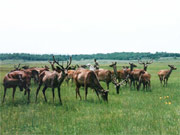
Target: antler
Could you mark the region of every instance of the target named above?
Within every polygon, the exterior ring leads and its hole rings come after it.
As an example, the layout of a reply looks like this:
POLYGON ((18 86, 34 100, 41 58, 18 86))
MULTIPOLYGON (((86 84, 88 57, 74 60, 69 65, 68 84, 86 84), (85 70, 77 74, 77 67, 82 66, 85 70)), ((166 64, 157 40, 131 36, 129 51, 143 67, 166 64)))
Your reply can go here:
POLYGON ((140 60, 138 60, 138 63, 141 64, 146 64, 140 60))
POLYGON ((67 64, 66 69, 68 69, 71 64, 72 60, 72 56, 71 58, 70 56, 69 61, 67 61, 67 64))
POLYGON ((151 59, 151 60, 146 62, 146 64, 152 64, 153 63, 153 59, 151 59))
MULTIPOLYGON (((52 68, 52 70, 55 70, 54 63, 56 62, 52 61, 54 62, 48 61, 50 64, 52 68)), ((46 67, 45 66, 45 68, 46 68, 46 67)))
POLYGON ((54 55, 53 56, 53 62, 60 66, 61 69, 65 69, 64 68, 62 65, 61 66, 57 60, 56 62, 54 55))

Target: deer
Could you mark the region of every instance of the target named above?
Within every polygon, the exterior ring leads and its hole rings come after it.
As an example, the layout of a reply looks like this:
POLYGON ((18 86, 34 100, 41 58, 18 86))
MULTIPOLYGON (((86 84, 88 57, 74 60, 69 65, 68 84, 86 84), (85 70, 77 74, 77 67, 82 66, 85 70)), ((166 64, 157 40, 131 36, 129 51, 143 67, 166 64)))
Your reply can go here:
POLYGON ((51 65, 53 70, 54 71, 44 71, 40 74, 39 85, 36 91, 36 97, 35 102, 37 102, 37 97, 40 89, 43 84, 44 86, 44 87, 42 91, 43 91, 43 95, 44 95, 45 102, 47 102, 47 98, 46 97, 45 92, 48 87, 52 88, 53 102, 54 104, 54 89, 57 88, 58 90, 58 95, 60 104, 62 104, 62 102, 60 92, 60 88, 62 83, 67 75, 68 69, 71 64, 72 60, 72 57, 69 58, 69 61, 67 61, 67 65, 65 68, 63 65, 59 64, 59 62, 55 60, 55 58, 53 55, 53 65, 51 65), (57 64, 56 69, 54 66, 55 62, 57 64))
POLYGON ((101 85, 99 81, 97 76, 94 71, 86 69, 84 69, 80 68, 76 70, 73 77, 74 77, 75 82, 76 86, 76 98, 77 100, 77 95, 79 95, 81 101, 81 97, 79 89, 82 86, 84 86, 85 90, 85 100, 87 100, 88 88, 89 87, 95 90, 95 91, 97 95, 99 100, 100 100, 99 95, 99 93, 104 101, 108 101, 108 92, 109 92, 108 90, 104 90, 101 85))
POLYGON ((151 76, 151 75, 144 70, 141 70, 139 73, 139 85, 138 83, 137 87, 138 92, 139 90, 142 82, 143 84, 143 91, 146 87, 146 92, 149 87, 150 90, 151 84, 150 86, 151 80, 150 82, 151 76))
POLYGON ((132 78, 133 76, 133 80, 134 88, 136 83, 137 89, 138 91, 139 89, 138 90, 139 87, 137 83, 138 82, 139 82, 140 73, 141 71, 145 71, 145 72, 142 76, 146 75, 147 76, 151 77, 149 73, 148 74, 147 69, 148 65, 153 63, 153 60, 147 61, 148 62, 143 62, 139 60, 138 61, 139 64, 143 64, 144 68, 145 69, 134 69, 131 73, 132 78))
MULTIPOLYGON (((12 94, 13 101, 14 103, 14 97, 16 89, 16 87, 19 87, 21 92, 22 90, 23 92, 23 87, 28 93, 28 104, 30 101, 30 87, 29 89, 30 85, 32 76, 32 73, 28 72, 21 70, 23 71, 19 70, 21 71, 13 71, 9 73, 6 75, 5 76, 3 80, 4 92, 3 100, 2 102, 3 104, 5 100, 6 92, 7 88, 13 88, 13 96, 12 94)), ((36 72, 35 70, 34 72, 36 72)))
POLYGON ((172 71, 178 69, 173 65, 168 65, 170 68, 170 70, 160 70, 158 73, 158 75, 160 80, 161 86, 162 84, 162 80, 164 82, 163 86, 167 85, 165 86, 167 86, 168 80, 172 72, 172 71))
POLYGON ((138 67, 133 63, 129 63, 130 67, 129 75, 130 83, 130 89, 133 82, 134 88, 135 86, 135 82, 134 73, 134 69, 133 71, 134 67, 138 67))

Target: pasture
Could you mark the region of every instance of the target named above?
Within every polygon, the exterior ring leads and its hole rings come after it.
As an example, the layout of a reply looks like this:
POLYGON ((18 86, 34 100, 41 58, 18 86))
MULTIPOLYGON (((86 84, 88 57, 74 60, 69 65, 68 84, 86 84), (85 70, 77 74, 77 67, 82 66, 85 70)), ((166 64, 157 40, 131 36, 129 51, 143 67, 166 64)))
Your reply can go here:
MULTIPOLYGON (((59 102, 57 94, 57 89, 55 89, 55 103, 53 103, 52 96, 52 91, 49 87, 46 91, 46 94, 48 102, 45 102, 42 92, 42 87, 39 93, 37 103, 35 103, 35 95, 38 85, 32 82, 30 89, 31 91, 30 104, 27 104, 27 96, 17 88, 15 96, 14 104, 12 101, 12 89, 7 90, 6 98, 4 104, 0 103, 0 135, 7 135, 17 134, 24 135, 43 134, 76 135, 115 135, 113 134, 122 135, 134 135, 167 134, 167 135, 171 134, 176 135, 180 134, 180 61, 176 60, 164 60, 160 61, 156 61, 148 67, 147 71, 151 74, 151 86, 152 92, 146 92, 141 89, 138 91, 125 86, 121 87, 119 95, 117 95, 114 85, 111 82, 109 92, 109 99, 108 104, 102 101, 99 101, 95 93, 90 88, 88 91, 87 101, 84 100, 84 90, 82 87, 80 91, 83 100, 75 99, 75 84, 69 83, 69 87, 64 81, 61 87, 61 97, 63 105, 59 105, 59 102), (157 72, 161 69, 169 69, 168 64, 172 64, 176 66, 177 70, 173 71, 169 79, 167 87, 161 87, 157 72)), ((16 64, 20 61, 15 62, 11 61, 0 62, 0 100, 2 101, 4 91, 3 88, 2 83, 4 75, 13 69, 14 63, 16 64)), ((31 66, 40 66, 45 65, 51 66, 46 62, 25 62, 31 66)), ((99 61, 100 67, 103 68, 113 70, 108 65, 112 61, 105 61, 103 62, 99 61)), ((121 69, 123 65, 128 65, 128 61, 118 61, 117 68, 121 69)), ((140 69, 144 68, 136 62, 138 61, 133 61, 140 69)), ((105 83, 101 82, 102 86, 106 89, 105 83)), ((71 64, 82 63, 77 61, 71 64)))

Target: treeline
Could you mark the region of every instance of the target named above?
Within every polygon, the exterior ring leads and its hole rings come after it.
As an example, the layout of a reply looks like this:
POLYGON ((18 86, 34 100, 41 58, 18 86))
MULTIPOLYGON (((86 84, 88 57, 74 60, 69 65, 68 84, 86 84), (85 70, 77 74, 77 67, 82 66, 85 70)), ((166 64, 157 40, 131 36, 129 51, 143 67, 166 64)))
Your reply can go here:
MULTIPOLYGON (((158 59, 161 57, 172 57, 176 59, 178 57, 180 57, 180 53, 170 53, 164 52, 148 53, 150 52, 145 53, 141 53, 127 52, 113 52, 115 53, 110 53, 104 54, 100 53, 96 54, 90 54, 84 55, 86 54, 71 55, 73 60, 80 60, 91 59, 95 59, 93 58, 104 60, 102 59, 111 60, 134 60, 146 58, 151 59, 158 59)), ((21 60, 38 61, 43 61, 52 60, 52 55, 54 54, 41 54, 43 55, 37 54, 19 53, 0 53, 0 60, 21 60)), ((69 55, 53 55, 55 56, 57 60, 61 61, 63 60, 67 60, 69 57, 69 55)))

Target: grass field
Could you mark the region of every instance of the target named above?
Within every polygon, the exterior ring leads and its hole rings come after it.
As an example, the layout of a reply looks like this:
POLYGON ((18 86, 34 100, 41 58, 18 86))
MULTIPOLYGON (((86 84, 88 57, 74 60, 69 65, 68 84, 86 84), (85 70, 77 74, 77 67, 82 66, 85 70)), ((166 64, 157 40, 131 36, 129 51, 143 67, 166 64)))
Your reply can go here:
MULTIPOLYGON (((59 135, 114 135, 153 135, 151 134, 158 135, 160 134, 165 135, 180 135, 180 61, 167 61, 155 62, 148 67, 148 71, 152 76, 151 80, 152 92, 145 92, 141 89, 142 91, 130 90, 129 86, 121 88, 119 96, 116 93, 115 88, 112 84, 110 85, 109 100, 108 104, 98 100, 96 94, 89 88, 88 101, 84 100, 84 91, 82 87, 80 91, 83 98, 82 102, 81 100, 75 98, 75 85, 70 83, 69 87, 64 81, 61 87, 61 96, 63 105, 59 105, 59 102, 57 94, 57 90, 55 90, 55 103, 52 102, 52 93, 51 89, 47 89, 46 93, 48 101, 49 102, 45 103, 41 89, 38 96, 38 102, 35 104, 35 94, 37 87, 33 82, 31 86, 31 103, 27 105, 27 97, 17 88, 15 96, 15 103, 12 102, 12 89, 8 89, 4 105, 0 102, 0 135, 12 135, 16 134, 25 135, 41 134, 52 135, 56 134, 59 135), (158 78, 157 73, 160 69, 168 69, 168 64, 174 64, 177 68, 177 70, 172 72, 167 87, 162 87, 158 78)), ((10 62, 4 62, 0 64, 0 99, 2 102, 2 97, 4 92, 2 84, 3 76, 13 68, 13 64, 10 62)), ((32 61, 31 66, 40 66, 45 64, 43 63, 33 63, 32 61)), ((127 65, 127 62, 123 61, 124 62, 118 62, 118 66, 127 65)), ((103 68, 109 69, 107 62, 104 62, 103 68)), ((102 86, 106 89, 106 85, 102 82, 102 86)), ((142 68, 142 66, 138 65, 136 61, 138 68, 142 68)))

